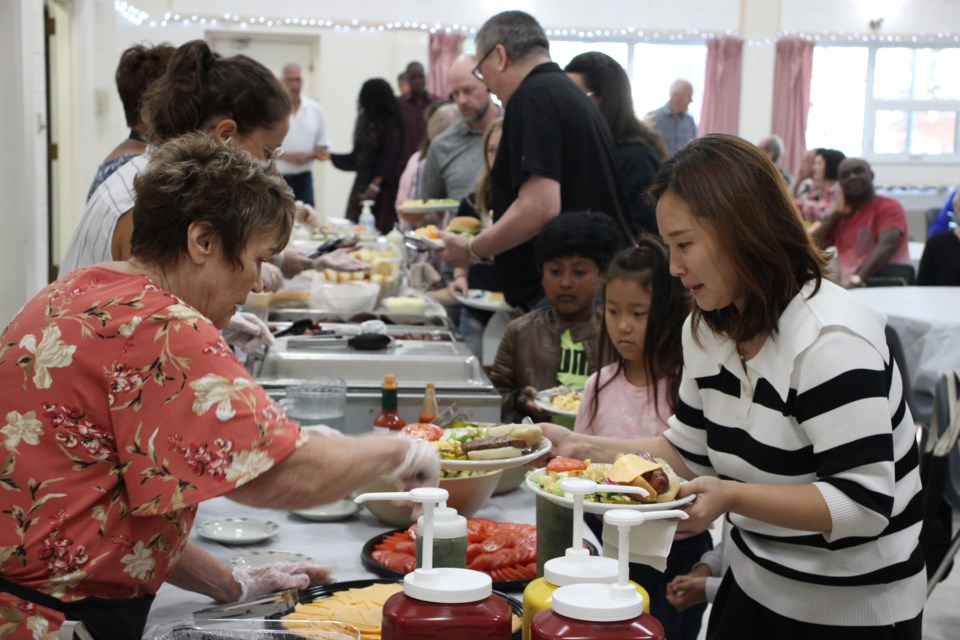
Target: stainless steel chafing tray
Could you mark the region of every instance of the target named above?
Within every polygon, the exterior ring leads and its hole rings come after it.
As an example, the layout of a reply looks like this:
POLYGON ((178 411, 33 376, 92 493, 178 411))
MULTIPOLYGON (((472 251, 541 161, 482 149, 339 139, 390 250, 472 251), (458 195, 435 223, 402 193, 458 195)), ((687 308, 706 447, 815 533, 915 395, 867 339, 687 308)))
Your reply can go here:
POLYGON ((355 314, 343 314, 324 310, 312 309, 271 309, 267 315, 267 322, 271 324, 286 322, 292 322, 302 319, 311 319, 325 325, 331 323, 346 323, 377 319, 393 326, 425 326, 443 328, 450 328, 449 320, 446 315, 422 314, 388 313, 383 311, 367 312, 355 314))
MULTIPOLYGON (((353 434, 368 432, 380 408, 382 383, 385 375, 391 373, 397 376, 400 414, 409 422, 417 421, 426 384, 434 382, 440 407, 456 402, 461 408, 469 408, 477 421, 496 422, 500 420, 501 397, 483 370, 481 363, 468 347, 447 330, 401 325, 388 327, 387 332, 393 339, 389 347, 379 351, 359 351, 351 348, 342 341, 330 341, 329 336, 281 338, 262 354, 247 359, 247 369, 275 398, 284 396, 286 387, 302 383, 319 374, 337 375, 347 381, 346 432, 353 434)), ((336 330, 343 325, 325 324, 323 328, 336 330)))

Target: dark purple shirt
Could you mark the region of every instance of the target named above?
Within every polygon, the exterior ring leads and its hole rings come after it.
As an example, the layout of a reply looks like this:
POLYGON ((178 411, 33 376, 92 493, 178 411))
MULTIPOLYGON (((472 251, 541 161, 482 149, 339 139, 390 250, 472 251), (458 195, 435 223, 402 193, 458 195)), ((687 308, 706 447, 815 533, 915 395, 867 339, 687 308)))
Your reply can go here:
POLYGON ((430 104, 441 98, 428 92, 422 102, 414 102, 410 93, 406 92, 397 98, 404 120, 405 129, 403 143, 398 161, 400 169, 406 166, 408 159, 418 148, 426 133, 426 112, 430 104))

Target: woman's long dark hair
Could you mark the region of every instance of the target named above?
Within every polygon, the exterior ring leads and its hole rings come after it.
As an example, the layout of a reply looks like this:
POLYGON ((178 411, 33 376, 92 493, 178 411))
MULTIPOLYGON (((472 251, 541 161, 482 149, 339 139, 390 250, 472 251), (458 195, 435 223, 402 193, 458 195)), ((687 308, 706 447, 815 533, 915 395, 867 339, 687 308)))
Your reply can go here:
POLYGON ((392 119, 400 131, 400 144, 402 148, 404 135, 404 120, 397 100, 389 83, 381 78, 374 78, 368 80, 362 85, 358 100, 358 116, 354 136, 355 142, 369 131, 384 128, 392 119))
MULTIPOLYGON (((668 417, 659 415, 659 383, 662 378, 667 380, 668 403, 672 411, 677 401, 682 370, 682 327, 689 310, 689 301, 678 279, 670 274, 668 252, 658 237, 645 234, 639 238, 635 246, 624 249, 613 258, 604 273, 602 281, 604 314, 606 314, 606 290, 610 282, 619 279, 633 281, 650 293, 651 301, 647 319, 646 333, 643 339, 643 366, 649 383, 652 387, 654 406, 660 419, 668 417)), ((600 332, 600 368, 616 363, 614 374, 601 384, 599 370, 597 376, 597 384, 590 408, 590 423, 597 419, 600 392, 620 375, 624 367, 624 360, 611 340, 604 317, 600 332)))
POLYGON ((608 125, 616 145, 641 144, 652 148, 662 162, 667 158, 667 149, 665 143, 660 135, 636 117, 629 78, 623 68, 609 55, 599 52, 587 52, 576 56, 564 68, 564 72, 581 74, 587 88, 599 102, 599 109, 608 125))

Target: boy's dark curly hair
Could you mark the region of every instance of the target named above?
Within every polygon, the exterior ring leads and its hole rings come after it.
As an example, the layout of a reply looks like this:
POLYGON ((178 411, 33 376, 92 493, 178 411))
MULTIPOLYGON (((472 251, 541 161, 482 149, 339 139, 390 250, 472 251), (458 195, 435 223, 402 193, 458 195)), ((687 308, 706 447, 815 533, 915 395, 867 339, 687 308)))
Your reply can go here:
POLYGON ((614 219, 604 213, 594 212, 568 212, 551 219, 541 230, 534 244, 534 256, 538 269, 542 270, 545 262, 564 257, 579 256, 593 261, 602 273, 613 256, 621 247, 622 234, 614 219))

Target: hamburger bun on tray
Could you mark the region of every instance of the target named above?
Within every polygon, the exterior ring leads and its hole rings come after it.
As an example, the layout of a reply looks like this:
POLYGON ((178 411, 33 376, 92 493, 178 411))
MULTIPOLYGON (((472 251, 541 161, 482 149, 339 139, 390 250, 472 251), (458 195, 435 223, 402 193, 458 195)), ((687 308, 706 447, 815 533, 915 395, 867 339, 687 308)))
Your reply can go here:
POLYGON ((679 477, 665 461, 659 458, 653 458, 647 454, 618 454, 609 470, 608 479, 617 484, 637 486, 647 490, 650 496, 641 496, 637 494, 629 494, 630 499, 645 503, 658 502, 669 502, 674 500, 678 494, 680 483, 679 477))

